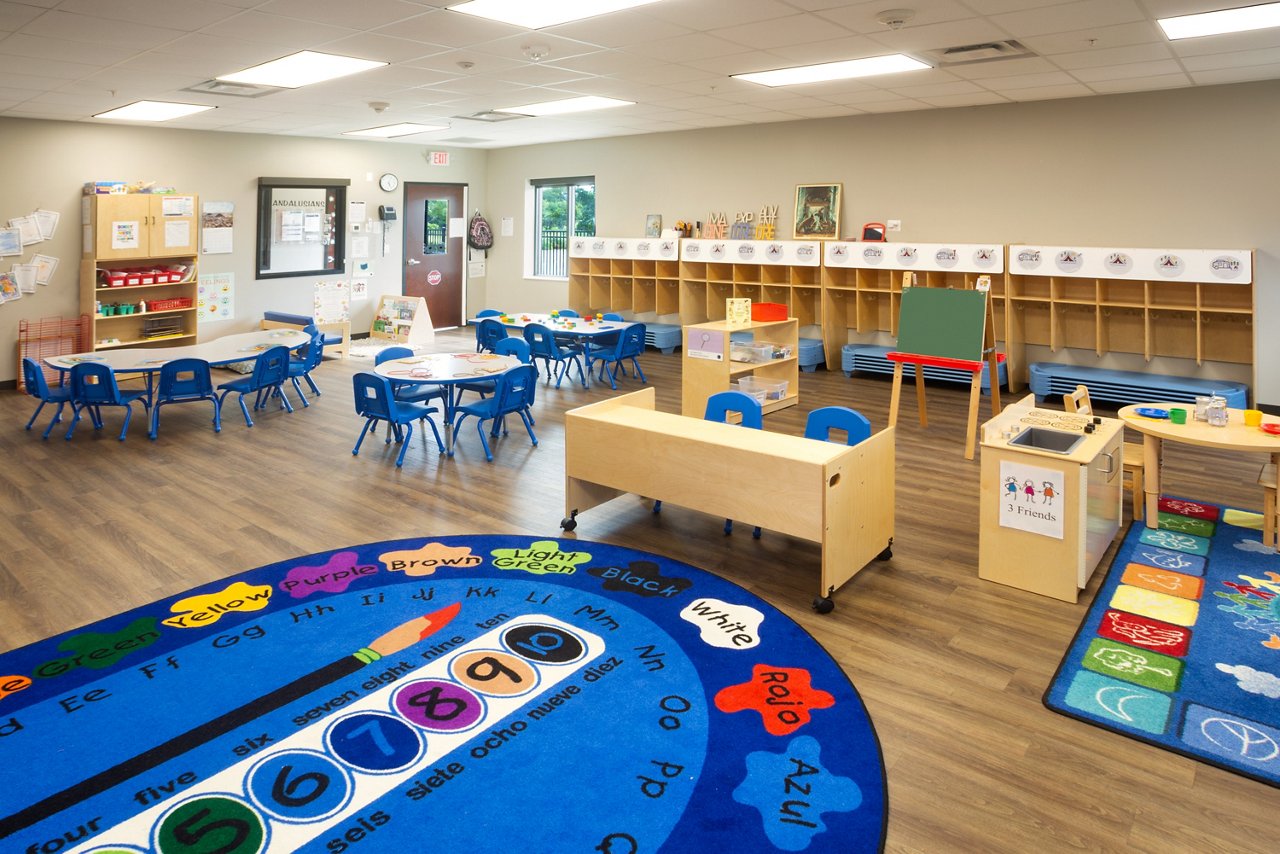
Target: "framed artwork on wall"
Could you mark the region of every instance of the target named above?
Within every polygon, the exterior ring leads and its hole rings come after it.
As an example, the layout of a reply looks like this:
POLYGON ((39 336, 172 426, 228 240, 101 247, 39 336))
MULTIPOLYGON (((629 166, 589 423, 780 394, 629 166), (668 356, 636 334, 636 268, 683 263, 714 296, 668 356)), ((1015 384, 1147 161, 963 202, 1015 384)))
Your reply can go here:
POLYGON ((655 238, 660 237, 662 230, 662 214, 650 214, 646 216, 645 237, 655 238))
POLYGON ((833 184, 797 185, 796 194, 794 239, 837 239, 839 232, 841 183, 833 184))

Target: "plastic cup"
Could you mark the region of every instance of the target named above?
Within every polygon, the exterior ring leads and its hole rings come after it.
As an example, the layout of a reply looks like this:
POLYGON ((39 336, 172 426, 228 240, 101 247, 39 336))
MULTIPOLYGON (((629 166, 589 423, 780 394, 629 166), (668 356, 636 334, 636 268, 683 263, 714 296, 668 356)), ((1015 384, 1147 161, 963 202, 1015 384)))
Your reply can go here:
POLYGON ((1243 411, 1243 420, 1245 425, 1253 427, 1260 426, 1263 414, 1261 410, 1252 409, 1247 409, 1243 411))
POLYGON ((1186 424, 1187 412, 1184 408, 1171 408, 1169 411, 1169 417, 1171 422, 1175 424, 1186 424))

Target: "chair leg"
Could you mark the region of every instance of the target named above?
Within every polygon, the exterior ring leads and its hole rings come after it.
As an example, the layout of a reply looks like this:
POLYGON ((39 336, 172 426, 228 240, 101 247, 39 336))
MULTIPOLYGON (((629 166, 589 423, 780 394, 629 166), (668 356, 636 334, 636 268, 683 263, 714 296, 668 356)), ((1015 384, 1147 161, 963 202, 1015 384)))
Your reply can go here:
POLYGON ((655 500, 652 511, 654 515, 660 514, 662 506, 662 500, 655 500))
POLYGON ((251 428, 254 424, 245 401, 245 396, 242 392, 238 398, 240 407, 245 419, 247 427, 251 428))
POLYGON ((221 401, 218 397, 214 396, 211 399, 214 405, 214 418, 213 420, 215 433, 221 433, 221 401))
POLYGON ((405 455, 409 446, 412 433, 412 422, 407 422, 403 425, 404 431, 404 440, 401 444, 401 446, 396 463, 397 468, 401 467, 403 463, 405 455))
POLYGON ((477 419, 477 430, 481 440, 485 453, 487 461, 492 462, 493 460, 493 455, 483 427, 483 419, 477 419))
POLYGON ((161 403, 157 402, 151 409, 150 416, 150 427, 148 435, 151 440, 156 440, 158 435, 158 430, 159 414, 161 403))
POLYGON ((311 376, 310 371, 302 375, 313 393, 317 396, 321 396, 321 391, 311 376))
MULTIPOLYGON (((431 429, 438 447, 438 452, 443 454, 445 451, 445 447, 438 429, 433 420, 429 418, 424 418, 420 420, 420 423, 425 422, 431 429)), ((425 433, 423 433, 424 437, 424 445, 425 443, 425 433)))
POLYGON ((24 428, 29 431, 47 402, 42 399, 24 428))
POLYGON ((372 418, 366 418, 366 421, 359 435, 352 452, 353 456, 358 455, 359 450, 364 439, 373 424, 375 423, 376 419, 372 418))
POLYGON ((727 536, 732 534, 733 526, 733 519, 726 519, 724 526, 724 534, 727 536))
POLYGON ((282 383, 274 387, 279 391, 283 408, 290 413, 294 412, 293 408, 282 383))
POLYGON ((71 440, 76 426, 81 418, 81 409, 87 408, 73 402, 73 407, 72 418, 64 437, 67 441, 71 440))
POLYGON ((121 432, 119 436, 119 441, 125 441, 127 432, 132 416, 132 407, 131 402, 125 406, 125 415, 121 432))
POLYGON ((535 448, 538 444, 538 440, 532 428, 532 421, 526 410, 519 410, 519 414, 523 422, 532 444, 535 448))
POLYGON ((58 407, 54 414, 54 416, 44 431, 42 438, 47 440, 54 426, 60 423, 65 402, 59 402, 58 407))
POLYGON ((633 356, 631 359, 633 365, 642 383, 647 383, 647 379, 642 370, 638 362, 637 358, 633 356))
POLYGON ((290 379, 293 386, 301 401, 304 408, 308 408, 309 404, 300 384, 298 377, 291 377, 290 379))

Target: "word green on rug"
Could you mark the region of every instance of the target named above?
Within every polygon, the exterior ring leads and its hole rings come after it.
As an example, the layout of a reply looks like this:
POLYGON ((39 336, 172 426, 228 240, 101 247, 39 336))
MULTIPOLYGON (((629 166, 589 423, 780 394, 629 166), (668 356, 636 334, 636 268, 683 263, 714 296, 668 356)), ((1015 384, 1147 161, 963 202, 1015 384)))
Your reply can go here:
POLYGON ((879 851, 883 846, 887 806, 883 764, 872 724, 856 691, 835 661, 797 623, 739 586, 697 568, 655 555, 586 541, 507 536, 455 536, 368 544, 255 569, 0 656, 0 851, 189 854, 279 852, 513 851, 534 852, 879 851))
POLYGON ((1262 544, 1258 529, 1230 524, 1236 517, 1255 524, 1258 516, 1183 499, 1161 499, 1157 530, 1133 525, 1044 697, 1045 704, 1055 711, 1274 785, 1280 785, 1280 555, 1262 544))

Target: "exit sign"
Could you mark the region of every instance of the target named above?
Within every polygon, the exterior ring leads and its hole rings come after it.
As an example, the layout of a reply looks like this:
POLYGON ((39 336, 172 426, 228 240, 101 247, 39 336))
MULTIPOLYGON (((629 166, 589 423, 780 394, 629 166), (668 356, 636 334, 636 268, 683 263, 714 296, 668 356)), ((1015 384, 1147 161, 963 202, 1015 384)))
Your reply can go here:
POLYGON ((446 151, 431 151, 429 154, 429 161, 431 166, 448 166, 450 161, 450 152, 446 151))

